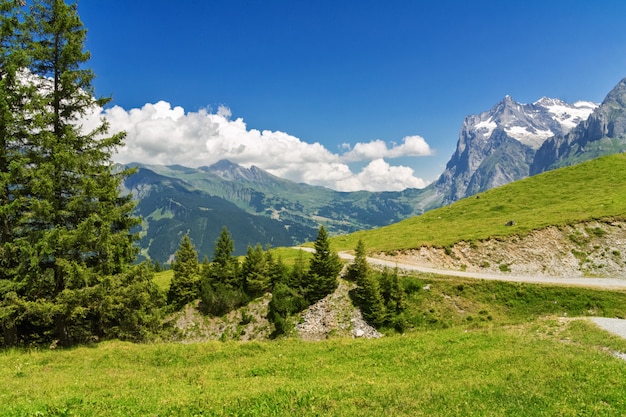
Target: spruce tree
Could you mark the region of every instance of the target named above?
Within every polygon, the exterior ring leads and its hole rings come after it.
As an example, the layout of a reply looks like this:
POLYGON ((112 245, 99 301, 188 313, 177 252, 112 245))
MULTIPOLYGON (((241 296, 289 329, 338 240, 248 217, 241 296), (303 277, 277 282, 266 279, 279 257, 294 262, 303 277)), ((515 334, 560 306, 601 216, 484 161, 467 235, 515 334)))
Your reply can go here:
POLYGON ((306 286, 308 271, 306 267, 306 262, 304 256, 304 251, 300 250, 293 266, 290 271, 288 275, 288 286, 299 291, 302 295, 306 286))
POLYGON ((330 242, 324 226, 321 226, 314 244, 315 252, 310 262, 307 290, 307 298, 309 302, 313 303, 323 298, 334 291, 338 285, 337 277, 343 266, 338 254, 330 248, 330 242))
POLYGON ((363 241, 359 239, 355 252, 355 257, 353 263, 348 266, 347 275, 348 279, 354 281, 357 285, 355 292, 356 303, 360 308, 364 318, 367 322, 375 326, 381 326, 386 320, 384 302, 377 279, 373 274, 367 262, 365 247, 363 241))
POLYGON ((406 309, 406 297, 398 276, 398 268, 396 267, 391 271, 386 266, 383 270, 380 280, 380 288, 386 310, 386 324, 394 328, 399 331, 403 331, 406 327, 406 319, 404 313, 406 309))
POLYGON ((16 321, 20 310, 13 301, 17 299, 17 294, 21 286, 18 278, 19 256, 14 240, 19 236, 18 224, 23 215, 25 204, 24 186, 15 186, 23 183, 24 168, 27 164, 27 156, 23 146, 29 120, 24 109, 24 103, 28 101, 28 88, 21 82, 20 77, 28 63, 26 51, 21 42, 23 29, 18 4, 14 1, 1 1, 0 6, 0 301, 0 327, 5 345, 16 344, 17 338, 16 321))
POLYGON ((92 132, 84 132, 79 120, 89 111, 108 102, 109 98, 94 98, 93 72, 85 66, 90 56, 84 48, 86 31, 78 15, 76 5, 69 5, 61 0, 32 0, 23 18, 9 8, 9 2, 1 2, 3 55, 2 93, 9 92, 0 103, 3 126, 0 140, 4 139, 0 164, 8 164, 8 171, 3 171, 0 221, 5 227, 2 237, 2 248, 10 265, 2 264, 1 278, 10 281, 14 290, 3 302, 3 308, 13 308, 22 319, 13 321, 13 333, 23 342, 39 342, 54 338, 63 346, 83 339, 93 332, 104 333, 99 323, 105 322, 96 306, 103 305, 103 298, 117 289, 100 292, 97 286, 123 282, 104 277, 126 273, 136 254, 135 237, 129 230, 140 222, 132 214, 133 206, 131 195, 120 196, 120 184, 132 171, 126 170, 117 171, 111 161, 112 152, 123 144, 124 133, 107 136, 108 125, 104 122, 92 132), (20 27, 11 36, 11 30, 19 23, 20 27), (7 55, 6 44, 13 46, 7 55))
POLYGON ((179 309, 188 303, 198 298, 199 291, 200 269, 197 252, 187 233, 182 237, 177 251, 175 255, 175 261, 173 265, 173 276, 168 293, 168 303, 173 305, 177 309, 179 309))
POLYGON ((249 300, 245 293, 240 264, 237 258, 233 256, 234 247, 234 243, 226 227, 223 227, 219 237, 216 241, 213 259, 211 263, 203 264, 200 288, 200 296, 202 301, 201 308, 203 312, 216 316, 224 314, 246 303, 249 300))
POLYGON ((367 262, 365 246, 363 241, 360 238, 355 249, 355 256, 353 261, 347 268, 346 274, 346 278, 351 281, 356 282, 365 275, 369 273, 369 266, 367 262))
POLYGON ((243 288, 243 283, 241 278, 239 261, 233 256, 234 248, 234 242, 227 228, 223 226, 220 235, 215 243, 214 255, 209 269, 210 271, 209 276, 212 281, 226 285, 235 288, 243 288))
POLYGON ((269 280, 268 271, 265 254, 261 245, 257 243, 254 247, 248 245, 247 253, 242 265, 242 276, 243 278, 244 290, 250 297, 254 298, 259 296, 269 289, 269 280))

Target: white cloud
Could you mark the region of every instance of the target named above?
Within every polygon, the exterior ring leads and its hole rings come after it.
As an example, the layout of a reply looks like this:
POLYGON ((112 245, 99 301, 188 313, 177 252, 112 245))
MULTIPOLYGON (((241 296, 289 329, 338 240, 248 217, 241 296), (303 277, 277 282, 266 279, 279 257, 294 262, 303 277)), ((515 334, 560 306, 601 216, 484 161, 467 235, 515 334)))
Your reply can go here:
POLYGON ((348 178, 343 182, 337 184, 339 190, 343 189, 348 190, 357 188, 369 191, 400 191, 409 188, 423 188, 428 184, 424 180, 415 177, 413 169, 403 166, 392 166, 382 159, 377 159, 372 161, 359 173, 352 177, 348 178))
POLYGON ((106 110, 102 113, 94 113, 83 121, 85 128, 94 127, 100 117, 104 117, 110 122, 111 132, 127 131, 125 146, 119 150, 113 159, 121 163, 139 162, 149 164, 177 164, 193 167, 210 165, 224 158, 247 167, 254 165, 280 177, 342 191, 368 190, 373 191, 401 190, 409 187, 422 188, 427 183, 414 175, 412 168, 402 166, 390 166, 383 158, 430 155, 431 151, 425 140, 419 136, 408 136, 403 139, 402 144, 389 147, 381 140, 375 140, 368 143, 358 143, 353 146, 342 144, 341 149, 348 151, 342 154, 332 153, 319 143, 308 143, 284 132, 276 131, 248 129, 242 118, 231 120, 230 108, 220 106, 215 114, 203 109, 197 112, 185 112, 182 107, 172 107, 168 102, 160 101, 154 104, 146 104, 141 108, 126 110, 118 106, 106 110), (372 161, 359 172, 353 173, 346 162, 372 161))
POLYGON ((432 154, 430 147, 421 136, 416 135, 414 136, 407 136, 403 138, 403 142, 400 146, 395 144, 389 148, 385 142, 379 139, 374 140, 367 143, 357 143, 350 151, 343 155, 343 159, 347 161, 372 160, 380 158, 394 158, 410 156, 426 156, 432 154))

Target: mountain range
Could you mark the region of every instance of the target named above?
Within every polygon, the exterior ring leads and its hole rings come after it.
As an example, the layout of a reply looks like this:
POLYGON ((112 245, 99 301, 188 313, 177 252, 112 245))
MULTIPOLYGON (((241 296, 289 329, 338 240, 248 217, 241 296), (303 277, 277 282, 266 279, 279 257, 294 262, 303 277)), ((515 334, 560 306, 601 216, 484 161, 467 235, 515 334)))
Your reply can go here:
POLYGON ((331 234, 336 235, 388 225, 469 196, 545 171, 626 150, 626 77, 611 91, 600 105, 588 102, 567 103, 558 99, 542 98, 533 104, 522 104, 507 96, 488 111, 466 117, 462 124, 456 149, 440 178, 423 189, 408 189, 398 192, 338 192, 326 188, 297 183, 274 176, 254 166, 247 168, 223 160, 211 166, 197 168, 134 164, 139 170, 124 183, 125 191, 133 193, 137 201, 137 212, 143 219, 140 235, 141 256, 163 262, 170 261, 183 234, 189 234, 199 253, 210 257, 221 228, 226 225, 233 238, 236 254, 245 254, 248 245, 288 246, 314 239, 321 223, 331 234))

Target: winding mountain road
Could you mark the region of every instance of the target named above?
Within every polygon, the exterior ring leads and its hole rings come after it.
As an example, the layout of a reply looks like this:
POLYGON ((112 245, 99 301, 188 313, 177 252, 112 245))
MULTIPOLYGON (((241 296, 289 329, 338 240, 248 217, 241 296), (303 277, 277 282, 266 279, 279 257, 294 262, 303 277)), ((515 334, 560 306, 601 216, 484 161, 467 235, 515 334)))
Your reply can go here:
MULTIPOLYGON (((370 265, 383 267, 396 268, 406 271, 429 273, 441 275, 455 276, 473 279, 494 280, 512 282, 519 282, 541 284, 546 284, 569 285, 612 290, 626 290, 626 276, 622 278, 616 277, 612 278, 566 277, 536 276, 527 276, 504 274, 493 274, 433 268, 413 263, 398 262, 372 257, 367 257, 367 260, 370 265)), ((354 260, 354 255, 347 252, 339 252, 338 254, 341 259, 349 261, 354 260)), ((315 252, 314 248, 304 247, 294 247, 308 252, 315 252)))
MULTIPOLYGON (((600 278, 578 277, 560 277, 538 276, 524 276, 504 274, 492 274, 451 270, 428 267, 422 265, 403 262, 396 262, 367 256, 367 260, 370 265, 393 268, 397 267, 400 270, 430 273, 442 275, 455 276, 474 279, 495 280, 513 282, 520 282, 540 284, 547 284, 568 285, 617 290, 626 290, 626 277, 622 278, 600 278)), ((338 252, 341 259, 348 260, 353 260, 354 256, 346 252, 338 252)))

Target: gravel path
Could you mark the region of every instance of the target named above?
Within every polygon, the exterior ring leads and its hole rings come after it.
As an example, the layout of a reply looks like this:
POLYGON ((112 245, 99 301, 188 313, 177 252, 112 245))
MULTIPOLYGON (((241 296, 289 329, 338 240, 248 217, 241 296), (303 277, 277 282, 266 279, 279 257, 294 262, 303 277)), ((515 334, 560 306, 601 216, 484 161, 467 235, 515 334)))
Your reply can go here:
MULTIPOLYGON (((616 289, 614 290, 626 289, 626 279, 622 278, 602 278, 568 277, 524 276, 505 274, 494 274, 448 270, 444 269, 438 269, 415 264, 403 263, 369 257, 366 259, 372 265, 386 266, 392 268, 398 267, 400 270, 413 271, 478 279, 507 281, 512 282, 521 282, 543 284, 551 284, 570 285, 608 289, 616 289)), ((351 260, 355 256, 341 251, 339 255, 342 259, 351 260)))
POLYGON ((622 319, 614 318, 593 317, 589 319, 602 329, 626 339, 626 320, 622 319))

